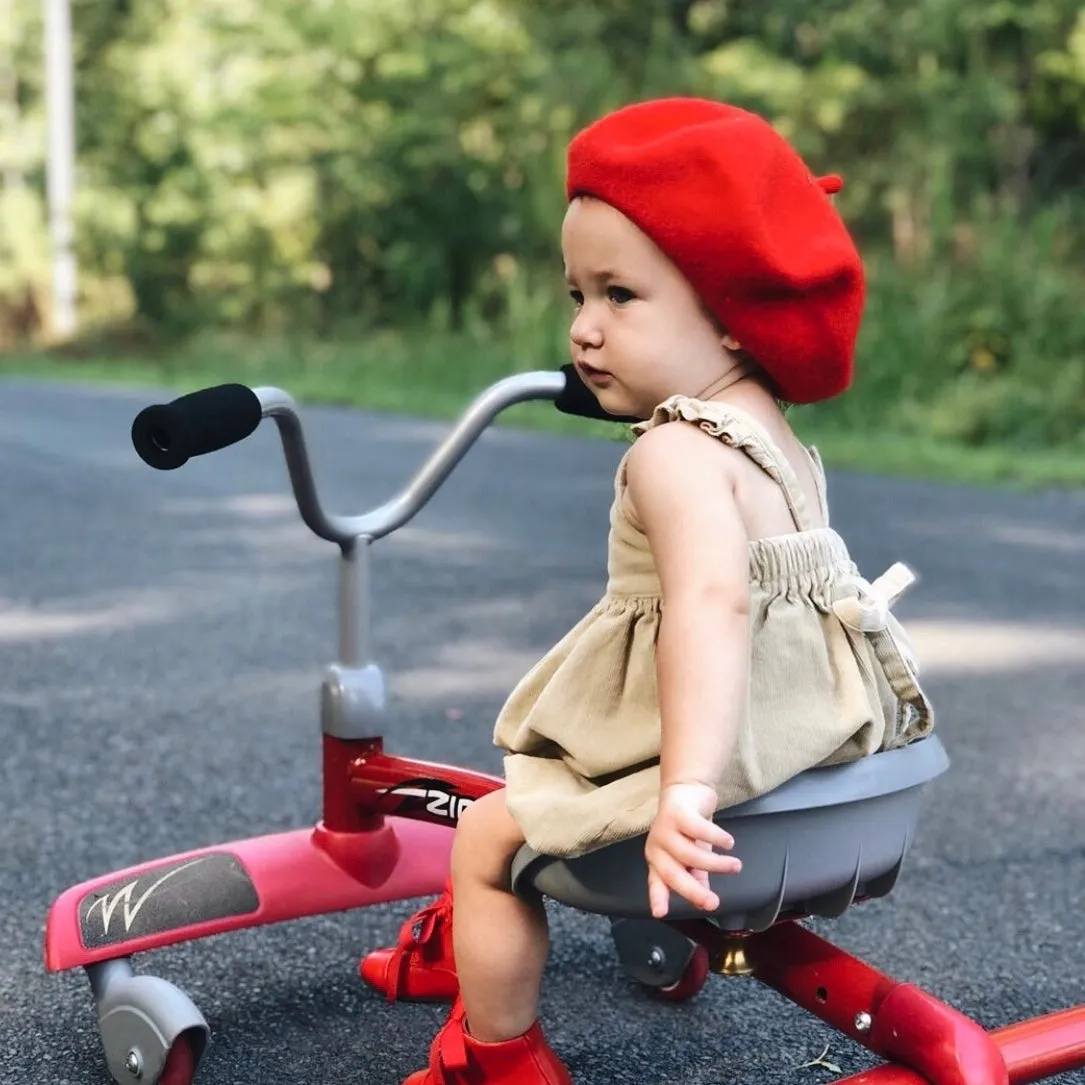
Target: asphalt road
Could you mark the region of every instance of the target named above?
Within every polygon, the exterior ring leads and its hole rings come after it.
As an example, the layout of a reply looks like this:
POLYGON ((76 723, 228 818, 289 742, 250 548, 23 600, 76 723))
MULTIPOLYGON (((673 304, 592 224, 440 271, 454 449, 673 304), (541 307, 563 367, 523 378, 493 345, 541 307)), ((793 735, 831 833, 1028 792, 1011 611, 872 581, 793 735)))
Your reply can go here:
MULTIPOLYGON (((202 845, 313 823, 319 812, 317 685, 335 649, 335 548, 310 536, 293 507, 275 428, 265 424, 248 442, 165 475, 144 467, 128 445, 130 419, 151 396, 0 382, 0 791, 5 828, 0 856, 0 1081, 21 1085, 109 1085, 85 976, 44 972, 42 924, 52 898, 72 883, 134 862, 202 845)), ((933 786, 919 836, 895 892, 818 928, 893 976, 920 984, 989 1027, 1085 1001, 1085 495, 1011 495, 842 474, 831 477, 833 515, 868 577, 902 558, 922 576, 897 611, 913 630, 953 769, 933 786)), ((619 445, 490 430, 420 516, 378 546, 374 571, 378 657, 389 673, 395 709, 392 749, 493 770, 500 764, 489 744, 491 721, 511 683, 598 597, 605 571, 606 512, 619 445)), ((160 952, 137 963, 185 988, 208 1018, 214 1037, 197 1080, 228 1085, 298 1082, 395 1085, 422 1063, 443 1008, 386 1004, 355 977, 358 955, 391 939, 416 901, 230 935, 160 952)), ((553 909, 554 948, 542 1008, 546 1031, 581 1085, 828 1082, 836 1075, 822 1067, 798 1068, 823 1053, 848 1074, 875 1061, 753 980, 715 980, 688 1006, 659 1005, 620 971, 604 920, 553 909)), ((447 429, 340 410, 304 410, 324 498, 337 511, 357 512, 381 502, 402 485, 447 429)))

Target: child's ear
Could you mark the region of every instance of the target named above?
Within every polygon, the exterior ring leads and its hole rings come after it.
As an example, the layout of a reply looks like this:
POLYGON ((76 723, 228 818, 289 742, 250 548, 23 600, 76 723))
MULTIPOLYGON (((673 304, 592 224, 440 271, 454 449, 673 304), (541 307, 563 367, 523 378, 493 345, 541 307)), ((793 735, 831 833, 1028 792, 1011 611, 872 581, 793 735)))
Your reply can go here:
POLYGON ((722 345, 728 350, 732 352, 737 352, 741 350, 741 344, 732 336, 725 333, 722 338, 722 345))

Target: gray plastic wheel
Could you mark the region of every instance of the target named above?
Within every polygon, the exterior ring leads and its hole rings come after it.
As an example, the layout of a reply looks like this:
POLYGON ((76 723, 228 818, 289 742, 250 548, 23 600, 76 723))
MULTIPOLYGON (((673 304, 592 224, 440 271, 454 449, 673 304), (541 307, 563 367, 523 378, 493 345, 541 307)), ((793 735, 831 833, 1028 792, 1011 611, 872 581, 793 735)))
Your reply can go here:
POLYGON ((149 975, 134 975, 128 959, 118 959, 89 966, 86 970, 92 986, 98 1015, 100 1034, 109 1071, 117 1085, 159 1085, 171 1051, 178 1042, 192 1045, 193 1074, 207 1046, 210 1028, 189 997, 168 981, 149 975))

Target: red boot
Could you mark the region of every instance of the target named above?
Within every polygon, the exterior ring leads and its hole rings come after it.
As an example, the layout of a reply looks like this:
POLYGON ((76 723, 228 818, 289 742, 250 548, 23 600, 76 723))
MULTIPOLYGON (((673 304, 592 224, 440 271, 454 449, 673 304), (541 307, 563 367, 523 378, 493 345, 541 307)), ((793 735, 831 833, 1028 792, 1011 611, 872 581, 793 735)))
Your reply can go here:
POLYGON ((359 972, 364 981, 374 988, 386 994, 388 1001, 451 1002, 457 997, 459 987, 454 964, 452 940, 452 902, 450 885, 446 885, 445 891, 436 901, 412 915, 402 926, 396 947, 374 950, 361 961, 359 972))
POLYGON ((538 1021, 525 1033, 510 1040, 494 1043, 480 1042, 471 1036, 465 1027, 463 1003, 458 998, 448 1019, 431 1044, 429 1068, 410 1075, 402 1085, 574 1085, 565 1067, 546 1043, 538 1021))

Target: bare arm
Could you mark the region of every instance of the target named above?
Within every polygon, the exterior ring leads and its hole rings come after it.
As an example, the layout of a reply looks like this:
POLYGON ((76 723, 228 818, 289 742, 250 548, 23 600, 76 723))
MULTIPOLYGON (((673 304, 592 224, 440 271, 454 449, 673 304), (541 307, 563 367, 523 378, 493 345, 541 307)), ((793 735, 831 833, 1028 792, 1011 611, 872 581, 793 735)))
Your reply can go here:
POLYGON ((657 669, 662 726, 661 783, 658 808, 645 844, 650 911, 660 919, 668 913, 670 892, 676 892, 706 911, 716 911, 720 902, 709 881, 709 873, 737 873, 742 865, 736 857, 717 854, 711 848, 732 849, 735 840, 711 819, 718 800, 717 785, 733 750, 748 688, 750 610, 748 540, 736 503, 725 450, 692 427, 675 423, 646 432, 630 452, 627 467, 629 494, 652 549, 662 587, 662 617, 657 647, 657 669))
POLYGON ((652 551, 662 586, 663 612, 657 649, 657 668, 662 726, 661 787, 682 783, 700 783, 714 788, 722 775, 735 741, 748 689, 750 604, 748 538, 735 501, 732 481, 720 445, 689 425, 669 424, 642 435, 626 462, 629 494, 652 551))

